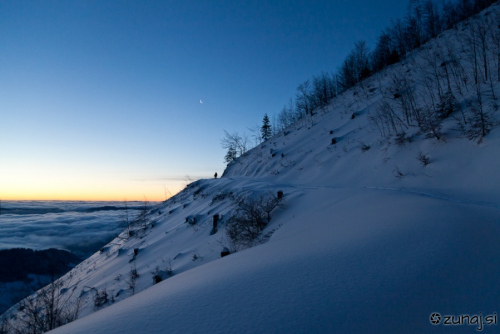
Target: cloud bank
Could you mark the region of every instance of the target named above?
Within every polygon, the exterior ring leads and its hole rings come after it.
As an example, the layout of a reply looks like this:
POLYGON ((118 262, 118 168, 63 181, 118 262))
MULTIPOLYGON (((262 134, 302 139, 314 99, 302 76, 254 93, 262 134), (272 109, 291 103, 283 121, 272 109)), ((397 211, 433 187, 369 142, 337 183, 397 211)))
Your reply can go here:
MULTIPOLYGON (((67 202, 51 201, 35 202, 13 201, 2 201, 2 209, 0 217, 0 249, 17 248, 15 247, 38 249, 56 248, 70 251, 82 257, 88 257, 105 244, 113 239, 122 229, 120 225, 123 212, 123 203, 95 202, 67 202)), ((132 215, 139 203, 129 203, 129 210, 132 215)))

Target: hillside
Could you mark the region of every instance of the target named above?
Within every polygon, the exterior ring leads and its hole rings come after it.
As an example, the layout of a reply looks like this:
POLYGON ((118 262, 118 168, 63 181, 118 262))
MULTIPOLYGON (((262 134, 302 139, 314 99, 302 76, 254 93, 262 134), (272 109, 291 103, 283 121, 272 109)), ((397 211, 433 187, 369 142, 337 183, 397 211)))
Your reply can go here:
MULTIPOLYGON (((141 223, 134 226, 130 237, 127 230, 100 251, 81 263, 60 281, 62 299, 80 297, 79 319, 52 332, 57 333, 202 333, 264 332, 419 333, 435 330, 428 317, 435 312, 445 315, 491 315, 498 311, 500 269, 495 264, 500 256, 500 177, 500 134, 496 112, 500 83, 492 57, 489 79, 473 83, 473 73, 478 73, 466 41, 477 24, 490 20, 498 26, 499 5, 494 5, 471 20, 464 22, 414 51, 401 62, 379 72, 332 100, 329 104, 246 153, 228 166, 221 179, 199 180, 151 211, 141 223), (237 210, 236 199, 275 195, 280 190, 284 195, 284 205, 275 208, 259 242, 250 248, 234 247, 224 232, 237 210), (429 113, 432 96, 447 96, 439 92, 449 81, 448 89, 454 96, 449 114, 438 118, 429 113), (459 66, 447 67, 451 57, 464 70, 460 76, 447 75, 459 66), (483 136, 476 115, 485 116, 490 124, 483 136), (225 247, 240 250, 222 259, 221 252, 225 247), (216 234, 212 224, 214 214, 220 217, 216 234), (430 83, 427 79, 437 73, 436 82, 430 83), (155 276, 162 281, 153 285, 155 276)), ((13 308, 6 315, 13 326, 18 326, 27 315, 13 308)), ((479 324, 450 327, 454 331, 470 331, 479 324)), ((442 331, 445 327, 441 322, 436 327, 442 331)), ((496 326, 484 324, 486 330, 496 326)))

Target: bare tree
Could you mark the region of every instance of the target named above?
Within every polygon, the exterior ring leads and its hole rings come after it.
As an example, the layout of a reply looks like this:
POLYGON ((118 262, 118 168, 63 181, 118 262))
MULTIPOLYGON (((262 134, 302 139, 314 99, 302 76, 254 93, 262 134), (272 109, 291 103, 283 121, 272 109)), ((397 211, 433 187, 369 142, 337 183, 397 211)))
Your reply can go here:
POLYGON ((246 134, 241 135, 237 132, 230 133, 224 129, 224 136, 221 140, 221 144, 224 149, 234 148, 237 152, 237 156, 240 156, 246 153, 249 147, 249 140, 246 134))
POLYGON ((340 67, 339 74, 342 85, 345 90, 352 87, 363 79, 370 75, 370 70, 369 51, 365 41, 361 40, 356 42, 352 51, 348 55, 340 67))
POLYGON ((471 139, 479 138, 479 141, 482 141, 482 138, 488 134, 492 127, 494 123, 493 117, 491 112, 485 108, 484 104, 484 100, 482 88, 480 83, 475 84, 475 100, 470 105, 471 114, 467 121, 469 126, 466 131, 467 137, 471 139))
POLYGON ((376 46, 374 50, 371 55, 371 63, 373 71, 377 71, 382 69, 387 66, 395 63, 399 61, 399 54, 397 53, 393 37, 391 35, 389 29, 385 29, 378 38, 376 46))
POLYGON ((422 44, 424 40, 423 35, 423 13, 422 2, 419 0, 409 0, 408 11, 406 18, 405 32, 406 38, 406 43, 408 44, 408 48, 411 50, 418 47, 422 44))
POLYGON ((249 130, 255 146, 260 144, 264 141, 263 140, 261 132, 261 127, 257 124, 252 127, 248 127, 247 129, 249 130))
POLYGON ((125 228, 126 232, 126 236, 127 238, 131 236, 133 232, 131 230, 132 220, 130 216, 129 208, 127 200, 126 202, 125 200, 123 204, 124 208, 121 215, 120 216, 120 220, 121 222, 120 227, 125 228))
POLYGON ((131 225, 135 226, 139 226, 144 230, 146 230, 151 222, 148 218, 148 215, 150 210, 150 206, 149 201, 145 198, 141 204, 141 205, 138 212, 132 221, 131 225))
POLYGON ((422 7, 422 13, 424 20, 423 25, 423 29, 427 39, 433 38, 437 36, 442 30, 441 24, 441 20, 437 5, 437 3, 432 0, 424 0, 422 7))
POLYGON ((494 48, 493 54, 493 58, 496 59, 496 67, 497 81, 500 81, 500 27, 498 24, 494 24, 494 22, 499 22, 500 18, 497 13, 493 14, 492 13, 493 18, 491 18, 491 24, 490 22, 491 30, 490 36, 491 40, 491 44, 494 48))
POLYGON ((402 113, 402 117, 399 119, 403 120, 406 126, 411 126, 416 119, 417 125, 420 126, 422 121, 422 116, 416 102, 416 83, 409 79, 407 75, 401 71, 396 71, 391 76, 391 88, 394 93, 394 98, 396 105, 398 105, 402 113))
POLYGON ((272 129, 272 136, 273 136, 277 135, 279 131, 277 118, 276 114, 273 114, 271 124, 273 125, 271 129, 272 129))
POLYGON ((301 84, 297 87, 296 100, 296 107, 299 114, 311 115, 312 118, 312 110, 311 91, 311 87, 310 82, 311 81, 307 80, 305 82, 301 84))
MULTIPOLYGON (((447 38, 444 41, 444 54, 448 55, 448 58, 446 62, 447 70, 449 71, 453 88, 452 87, 452 91, 455 90, 460 96, 464 96, 464 90, 468 92, 468 83, 469 81, 467 73, 462 63, 462 60, 459 55, 457 55, 456 49, 457 47, 455 43, 447 38)), ((465 48, 465 44, 461 44, 462 48, 465 48)))
POLYGON ((476 23, 477 31, 478 35, 479 49, 480 55, 482 59, 484 82, 488 81, 488 72, 489 59, 488 55, 489 47, 489 42, 488 37, 490 28, 487 20, 481 20, 476 23))
POLYGON ((464 37, 465 41, 467 45, 467 55, 472 65, 474 82, 476 86, 479 82, 479 77, 480 73, 479 66, 479 50, 478 33, 477 28, 475 24, 471 24, 467 32, 464 37))
POLYGON ((283 130, 296 122, 301 118, 295 106, 295 104, 292 98, 290 98, 289 102, 283 107, 281 111, 278 115, 278 127, 282 130, 283 130))
POLYGON ((401 133, 405 132, 408 128, 404 121, 398 115, 387 98, 383 98, 379 103, 375 109, 375 111, 370 114, 369 119, 372 124, 378 129, 382 137, 389 138, 394 134, 401 133))
POLYGON ((61 279, 56 281, 52 281, 49 285, 39 291, 35 294, 21 301, 19 305, 19 311, 16 322, 18 326, 14 329, 16 333, 32 333, 34 334, 43 333, 56 328, 70 322, 74 321, 78 316, 82 301, 81 297, 73 298, 73 294, 76 288, 69 290, 62 289, 63 284, 63 280, 61 279))

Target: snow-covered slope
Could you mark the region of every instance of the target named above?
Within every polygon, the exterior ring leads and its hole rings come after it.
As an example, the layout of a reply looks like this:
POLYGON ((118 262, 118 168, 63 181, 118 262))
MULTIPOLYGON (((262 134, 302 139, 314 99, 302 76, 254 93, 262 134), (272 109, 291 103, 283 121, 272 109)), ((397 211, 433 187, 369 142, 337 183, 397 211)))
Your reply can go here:
POLYGON ((296 190, 289 201, 290 206, 275 222, 283 225, 268 243, 229 256, 175 276, 131 298, 54 331, 54 333, 153 333, 161 332, 186 333, 237 333, 241 332, 324 333, 424 333, 434 329, 429 322, 429 315, 436 311, 442 314, 489 314, 497 311, 500 288, 496 283, 500 270, 494 263, 499 259, 500 209, 492 208, 390 190, 367 189, 333 189, 325 187, 296 190))
MULTIPOLYGON (((305 119, 239 158, 228 167, 221 179, 197 181, 150 213, 155 225, 136 231, 133 237, 126 238, 125 233, 78 266, 64 278, 64 293, 72 291, 83 300, 79 320, 57 329, 53 333, 144 333, 163 332, 186 333, 281 332, 420 333, 435 330, 428 318, 437 311, 442 315, 481 314, 485 316, 499 311, 500 287, 496 283, 499 277, 500 239, 500 131, 495 127, 480 143, 461 137, 452 116, 443 122, 441 140, 430 139, 417 128, 409 128, 406 133, 413 139, 397 146, 392 139, 382 138, 370 119, 384 97, 389 95, 393 74, 402 70, 420 84, 418 67, 425 55, 445 41, 459 39, 466 27, 446 32, 410 55, 403 64, 396 64, 336 98, 312 119, 305 119), (273 210, 271 221, 263 233, 272 235, 266 243, 220 258, 220 252, 227 243, 223 228, 235 209, 234 197, 273 193, 283 190, 286 206, 273 210), (93 297, 105 289, 109 300, 96 309, 93 297), (212 216, 222 215, 218 231, 212 235, 212 216), (131 288, 129 276, 134 269, 139 273, 135 287, 131 288), (430 159, 425 167, 417 157, 421 151, 430 159), (153 273, 160 275, 164 280, 153 286, 153 273)), ((485 96, 484 105, 492 111, 496 103, 492 96, 485 96)), ((459 101, 465 111, 473 92, 468 92, 459 101)), ((471 331, 470 325, 448 327, 453 331, 471 331)), ((498 14, 498 5, 486 10, 489 16, 498 14)), ((493 89, 500 94, 500 85, 495 81, 493 89)), ((448 328, 441 323, 439 329, 448 328)))

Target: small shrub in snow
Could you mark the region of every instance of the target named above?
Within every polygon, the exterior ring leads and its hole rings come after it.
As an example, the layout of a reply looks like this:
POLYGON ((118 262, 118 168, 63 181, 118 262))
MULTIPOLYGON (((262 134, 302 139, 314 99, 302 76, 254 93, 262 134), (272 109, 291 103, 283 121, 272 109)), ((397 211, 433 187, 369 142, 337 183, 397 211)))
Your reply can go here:
POLYGON ((138 278, 139 276, 137 269, 133 268, 132 270, 131 268, 130 276, 134 278, 138 278))
POLYGON ((397 167, 395 167, 393 171, 394 175, 398 178, 402 178, 404 175, 402 171, 397 167))
POLYGON ((364 143, 362 143, 361 148, 362 151, 364 152, 369 150, 370 148, 370 146, 364 143))
POLYGON ((195 261, 199 259, 203 260, 203 256, 202 258, 197 252, 195 252, 192 257, 192 261, 195 261))
POLYGON ((440 140, 442 136, 441 129, 441 125, 442 119, 439 114, 431 110, 425 109, 421 113, 421 122, 420 120, 419 128, 425 133, 427 138, 435 138, 438 140, 440 140))
POLYGON ((400 146, 404 146, 406 142, 411 142, 412 140, 413 139, 409 136, 407 136, 406 132, 402 131, 397 133, 396 134, 394 140, 395 144, 399 145, 400 146))
POLYGON ((167 277, 169 277, 173 276, 173 270, 171 265, 171 261, 169 260, 165 270, 167 275, 167 277))
POLYGON ((159 267, 157 266, 154 271, 151 272, 152 277, 153 281, 153 284, 156 284, 161 282, 162 280, 162 278, 159 273, 159 267))
POLYGON ((420 151, 417 156, 416 158, 425 166, 429 164, 430 163, 430 159, 428 155, 425 154, 421 151, 420 151))
POLYGON ((135 289, 137 280, 139 276, 139 274, 135 266, 132 266, 127 279, 126 282, 128 284, 133 296, 135 293, 135 289))
POLYGON ((108 294, 105 288, 100 292, 96 290, 95 291, 96 293, 94 297, 94 307, 97 308, 98 308, 108 303, 108 294))
POLYGON ((150 206, 148 201, 143 201, 143 202, 138 210, 138 213, 133 217, 129 212, 128 202, 124 202, 124 206, 123 213, 121 216, 121 222, 120 226, 125 228, 124 238, 123 236, 122 239, 126 239, 140 233, 147 230, 148 227, 154 225, 154 220, 149 218, 151 206, 150 206))

